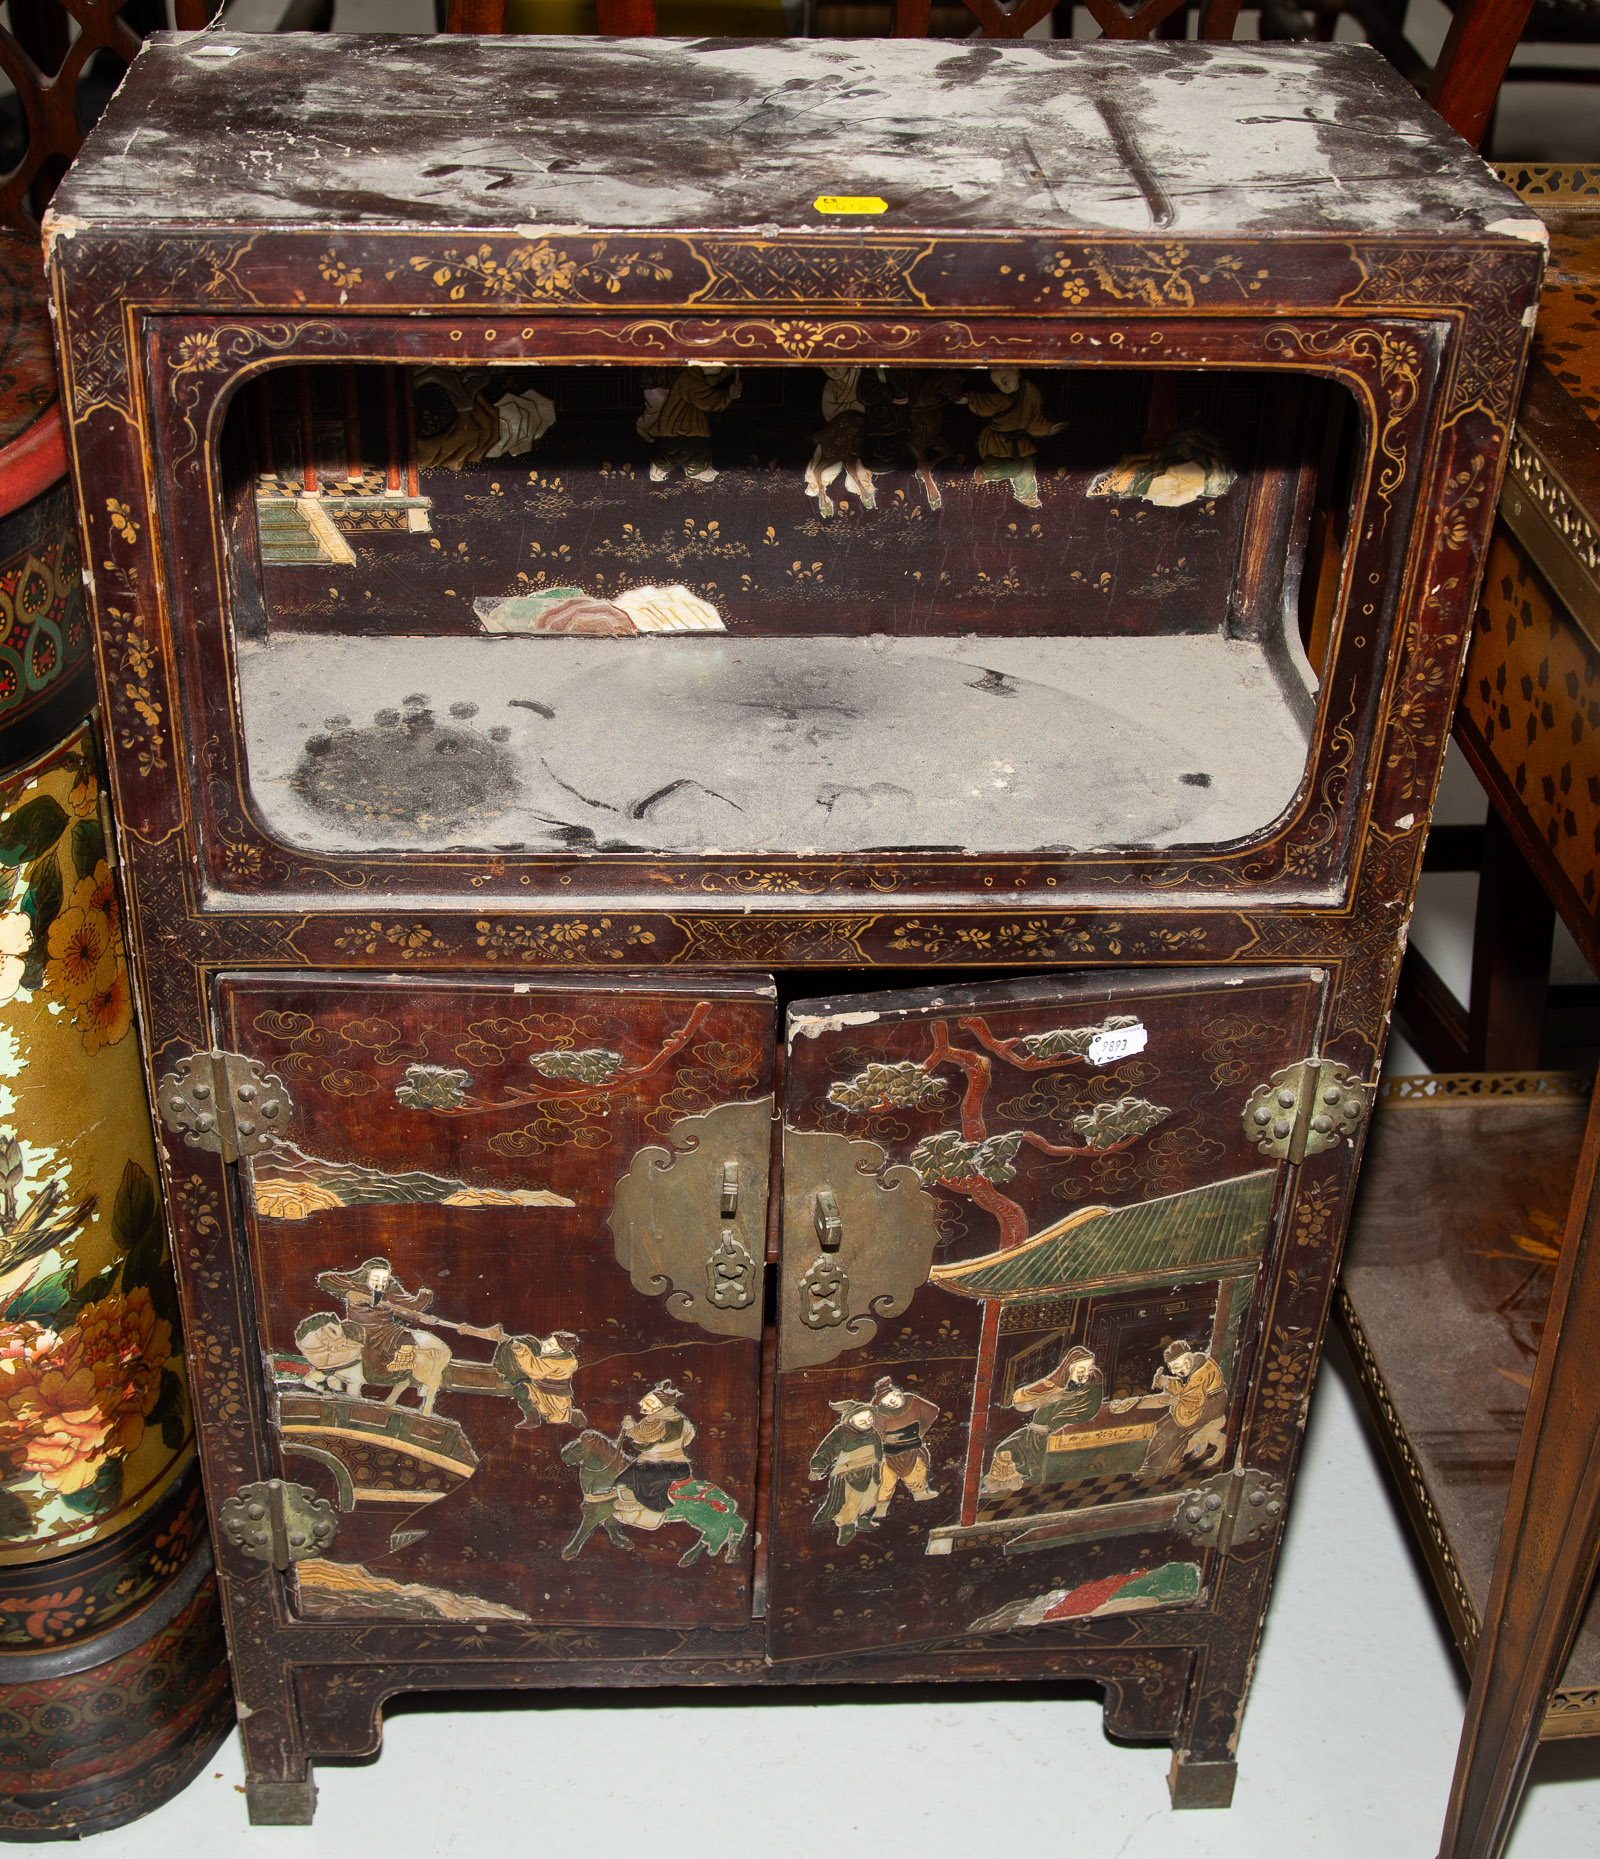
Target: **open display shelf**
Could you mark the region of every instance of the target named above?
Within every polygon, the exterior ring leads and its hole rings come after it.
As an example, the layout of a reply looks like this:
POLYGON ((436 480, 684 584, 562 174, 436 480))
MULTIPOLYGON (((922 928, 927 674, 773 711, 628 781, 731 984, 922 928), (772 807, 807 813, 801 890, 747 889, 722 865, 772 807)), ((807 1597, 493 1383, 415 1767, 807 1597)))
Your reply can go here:
POLYGON ((1300 583, 1313 516, 1349 485, 1350 399, 1323 384, 1233 373, 815 367, 390 369, 372 365, 270 371, 235 401, 222 456, 235 460, 237 669, 251 797, 276 837, 309 848, 439 847, 804 854, 911 848, 948 854, 1235 842, 1262 832, 1287 809, 1305 772, 1319 683, 1301 639, 1314 631, 1316 587, 1338 578, 1338 554, 1300 583))
MULTIPOLYGON (((1369 1413, 1406 1505, 1462 1659, 1471 1670, 1487 1602, 1525 1409, 1587 1116, 1591 1082, 1577 1073, 1392 1075, 1380 1087, 1335 1308, 1367 1397, 1369 1413)), ((1570 1659, 1543 1722, 1544 1738, 1600 1734, 1600 1612, 1592 1596, 1570 1659)))

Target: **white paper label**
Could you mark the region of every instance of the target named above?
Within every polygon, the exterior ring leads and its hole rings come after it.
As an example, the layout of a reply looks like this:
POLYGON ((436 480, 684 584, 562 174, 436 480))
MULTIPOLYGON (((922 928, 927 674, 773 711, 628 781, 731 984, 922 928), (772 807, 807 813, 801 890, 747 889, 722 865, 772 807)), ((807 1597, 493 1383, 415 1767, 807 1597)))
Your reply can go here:
POLYGON ((1148 1031, 1141 1022, 1134 1025, 1098 1033, 1092 1039, 1088 1048, 1090 1063, 1104 1066, 1144 1050, 1148 1043, 1148 1031))

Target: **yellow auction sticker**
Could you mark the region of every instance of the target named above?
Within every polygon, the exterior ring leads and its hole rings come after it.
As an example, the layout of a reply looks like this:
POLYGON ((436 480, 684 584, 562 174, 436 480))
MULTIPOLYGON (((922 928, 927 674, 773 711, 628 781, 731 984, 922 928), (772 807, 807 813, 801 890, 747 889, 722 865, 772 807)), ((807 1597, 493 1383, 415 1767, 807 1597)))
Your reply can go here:
POLYGON ((885 213, 888 202, 878 197, 868 197, 824 195, 816 198, 814 205, 817 212, 828 215, 873 215, 885 213))

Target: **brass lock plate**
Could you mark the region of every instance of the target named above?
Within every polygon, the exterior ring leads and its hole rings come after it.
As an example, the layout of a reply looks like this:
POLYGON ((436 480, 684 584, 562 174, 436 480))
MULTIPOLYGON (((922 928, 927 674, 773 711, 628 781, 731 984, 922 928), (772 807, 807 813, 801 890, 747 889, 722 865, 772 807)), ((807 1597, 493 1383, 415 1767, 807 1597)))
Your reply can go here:
POLYGON ((784 1130, 783 1230, 785 1251, 779 1302, 779 1372, 813 1365, 869 1343, 877 1333, 879 1321, 903 1313, 928 1275, 938 1237, 935 1201, 910 1166, 891 1165, 879 1144, 828 1132, 784 1130))
POLYGON ((758 1339, 761 1335, 769 1164, 774 1104, 769 1099, 726 1105, 673 1123, 665 1146, 640 1149, 616 1186, 610 1223, 616 1259, 642 1294, 665 1299, 667 1313, 713 1334, 758 1339))

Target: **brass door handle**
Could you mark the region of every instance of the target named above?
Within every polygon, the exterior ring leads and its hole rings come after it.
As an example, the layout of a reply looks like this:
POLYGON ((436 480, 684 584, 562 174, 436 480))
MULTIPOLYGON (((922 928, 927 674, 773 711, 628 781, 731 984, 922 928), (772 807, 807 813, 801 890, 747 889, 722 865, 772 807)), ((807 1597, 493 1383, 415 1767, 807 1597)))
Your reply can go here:
POLYGON ((818 1242, 824 1251, 837 1251, 842 1244, 843 1226, 836 1199, 832 1189, 824 1188, 817 1191, 814 1204, 814 1224, 818 1242))

